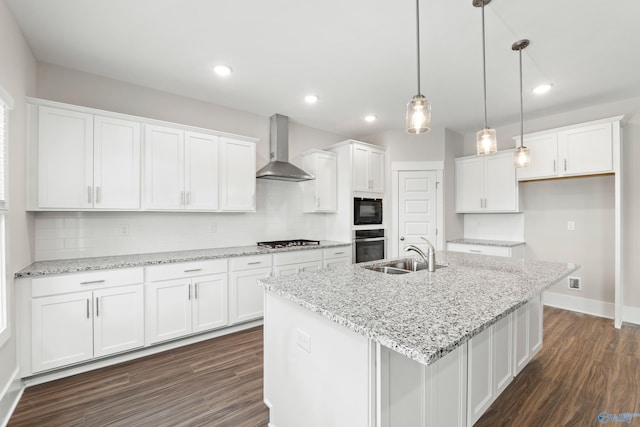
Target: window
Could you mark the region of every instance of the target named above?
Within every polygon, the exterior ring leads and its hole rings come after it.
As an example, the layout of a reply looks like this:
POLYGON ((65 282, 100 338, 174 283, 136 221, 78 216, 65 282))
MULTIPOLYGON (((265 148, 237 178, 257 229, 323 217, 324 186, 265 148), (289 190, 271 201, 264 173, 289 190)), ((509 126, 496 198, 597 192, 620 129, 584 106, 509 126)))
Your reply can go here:
POLYGON ((9 327, 8 284, 11 279, 8 277, 6 257, 7 252, 6 241, 6 216, 8 207, 7 198, 8 191, 7 182, 7 162, 8 140, 8 112, 13 103, 11 98, 0 86, 0 347, 8 340, 10 332, 9 327))

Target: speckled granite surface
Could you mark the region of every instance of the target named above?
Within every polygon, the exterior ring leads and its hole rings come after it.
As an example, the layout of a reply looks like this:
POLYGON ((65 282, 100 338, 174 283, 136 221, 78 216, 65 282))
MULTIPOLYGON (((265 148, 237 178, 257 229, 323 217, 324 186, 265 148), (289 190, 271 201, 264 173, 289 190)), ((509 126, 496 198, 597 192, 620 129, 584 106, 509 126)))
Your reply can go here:
POLYGON ((88 271, 135 267, 184 262, 255 255, 270 254, 274 253, 348 246, 350 243, 330 241, 320 241, 320 246, 305 246, 276 249, 267 249, 256 246, 246 246, 210 249, 155 253, 126 255, 120 256, 98 257, 63 260, 44 261, 36 262, 15 273, 15 278, 40 276, 88 271))
POLYGON ((491 246, 504 247, 513 247, 526 244, 525 242, 519 241, 509 241, 495 240, 473 239, 469 239, 463 238, 461 239, 457 239, 448 241, 447 243, 456 243, 461 244, 480 245, 491 246))
POLYGON ((362 265, 375 265, 381 262, 345 266, 313 273, 303 273, 290 277, 258 280, 267 290, 320 314, 420 363, 429 365, 513 311, 544 290, 577 269, 577 265, 565 263, 535 261, 453 252, 437 252, 437 263, 449 265, 430 274, 427 270, 401 275, 390 275, 365 269, 362 265))

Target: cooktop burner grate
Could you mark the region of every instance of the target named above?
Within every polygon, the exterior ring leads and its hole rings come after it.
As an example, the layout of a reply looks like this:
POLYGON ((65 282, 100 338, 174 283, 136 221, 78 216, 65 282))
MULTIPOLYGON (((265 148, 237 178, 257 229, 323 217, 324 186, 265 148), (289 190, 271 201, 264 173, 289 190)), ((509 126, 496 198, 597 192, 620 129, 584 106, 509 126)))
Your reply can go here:
POLYGON ((257 242, 257 246, 271 249, 291 247, 304 246, 316 246, 320 244, 320 242, 316 240, 298 239, 294 240, 287 240, 273 241, 257 242))

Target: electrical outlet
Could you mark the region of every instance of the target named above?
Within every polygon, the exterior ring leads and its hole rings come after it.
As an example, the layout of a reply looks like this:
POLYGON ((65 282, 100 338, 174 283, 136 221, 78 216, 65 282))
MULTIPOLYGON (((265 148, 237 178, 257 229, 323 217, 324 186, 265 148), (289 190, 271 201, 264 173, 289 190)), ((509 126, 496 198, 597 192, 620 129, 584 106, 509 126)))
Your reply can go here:
POLYGON ((575 231, 575 221, 570 220, 570 221, 567 222, 567 230, 570 231, 575 231))
POLYGON ((127 224, 119 224, 118 227, 118 236, 124 237, 129 236, 129 225, 127 224))
POLYGON ((581 290, 581 278, 579 277, 568 277, 568 285, 569 289, 577 290, 581 290))
POLYGON ((310 347, 310 335, 300 329, 297 329, 296 334, 297 332, 297 345, 304 349, 305 350, 309 353, 311 352, 310 347))
POLYGON ((216 233, 217 229, 217 224, 215 223, 210 223, 209 228, 209 232, 214 233, 216 233))

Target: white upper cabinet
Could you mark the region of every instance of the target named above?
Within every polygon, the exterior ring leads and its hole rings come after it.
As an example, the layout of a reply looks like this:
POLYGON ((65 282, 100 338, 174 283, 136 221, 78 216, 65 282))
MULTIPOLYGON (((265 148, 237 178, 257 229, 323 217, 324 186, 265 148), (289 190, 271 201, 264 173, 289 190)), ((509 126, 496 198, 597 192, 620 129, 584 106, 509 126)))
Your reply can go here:
POLYGON ((222 137, 220 138, 221 150, 221 157, 220 161, 221 167, 220 187, 221 201, 221 210, 226 211, 255 211, 256 207, 255 199, 256 189, 256 150, 255 143, 252 142, 222 137))
POLYGON ((515 169, 513 163, 513 150, 509 150, 484 156, 472 156, 455 159, 456 175, 456 212, 461 213, 484 212, 517 212, 519 208, 518 199, 518 189, 515 169))
POLYGON ((145 166, 144 195, 144 208, 166 210, 179 209, 183 207, 184 193, 184 132, 180 130, 171 128, 147 125, 145 129, 145 142, 144 146, 145 166))
MULTIPOLYGON (((517 177, 518 181, 563 177, 610 173, 616 172, 616 164, 614 160, 619 149, 620 139, 620 124, 621 118, 612 118, 573 126, 524 135, 524 145, 530 149, 531 157, 531 165, 526 168, 518 168, 517 177)), ((519 144, 520 137, 515 137, 516 144, 519 144)))
POLYGON ((301 185, 303 189, 303 208, 304 212, 336 212, 337 206, 337 161, 335 153, 318 150, 309 150, 303 154, 303 169, 315 176, 315 180, 303 181, 301 185))
POLYGON ((218 137, 190 132, 185 132, 185 152, 184 156, 185 166, 185 186, 184 205, 187 209, 208 210, 218 210, 219 188, 219 150, 218 137))
POLYGON ((38 108, 37 145, 37 209, 138 209, 140 205, 140 125, 134 122, 104 117, 86 113, 43 106, 38 108))
POLYGON ((371 146, 358 143, 353 143, 353 164, 352 166, 353 176, 352 180, 353 184, 353 191, 358 192, 384 193, 384 151, 371 146))

